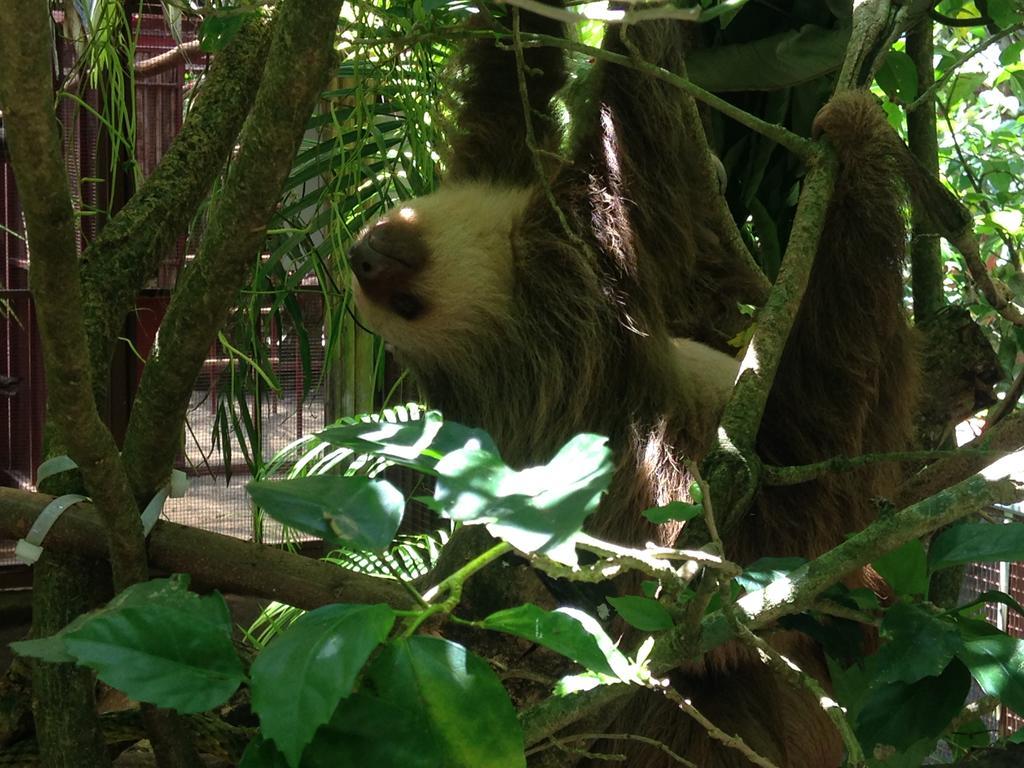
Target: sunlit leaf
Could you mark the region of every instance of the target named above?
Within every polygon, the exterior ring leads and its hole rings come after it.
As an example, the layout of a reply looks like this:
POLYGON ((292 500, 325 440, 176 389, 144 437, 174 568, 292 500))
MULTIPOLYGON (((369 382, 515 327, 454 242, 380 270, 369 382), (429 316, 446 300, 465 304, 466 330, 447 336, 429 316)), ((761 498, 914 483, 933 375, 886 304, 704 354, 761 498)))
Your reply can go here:
POLYGON ((981 522, 958 524, 940 533, 931 544, 928 554, 928 566, 934 571, 960 564, 975 562, 1010 561, 1024 560, 1024 523, 1017 523, 1002 525, 981 522))
POLYGON ((260 717, 263 735, 274 741, 291 766, 298 765, 300 756, 318 728, 330 719, 341 700, 350 695, 358 675, 372 652, 386 639, 394 621, 392 610, 384 605, 336 605, 325 606, 305 614, 274 640, 258 656, 252 666, 252 708, 260 717))
POLYGON ((358 476, 318 475, 279 481, 252 481, 246 487, 254 501, 269 514, 284 524, 322 538, 334 545, 347 545, 379 551, 388 546, 396 534, 404 513, 405 500, 400 491, 387 481, 358 476))
POLYGON ((306 752, 310 765, 399 766, 406 768, 480 768, 524 768, 525 762, 522 732, 514 709, 498 678, 485 662, 456 643, 434 637, 416 636, 387 645, 367 670, 362 688, 342 703, 329 724, 321 728, 306 752))
POLYGON ((608 675, 616 675, 603 649, 613 649, 613 644, 601 629, 599 638, 591 633, 593 626, 589 629, 574 615, 563 610, 551 612, 529 604, 493 613, 480 623, 484 628, 516 635, 551 649, 577 662, 587 668, 608 675))

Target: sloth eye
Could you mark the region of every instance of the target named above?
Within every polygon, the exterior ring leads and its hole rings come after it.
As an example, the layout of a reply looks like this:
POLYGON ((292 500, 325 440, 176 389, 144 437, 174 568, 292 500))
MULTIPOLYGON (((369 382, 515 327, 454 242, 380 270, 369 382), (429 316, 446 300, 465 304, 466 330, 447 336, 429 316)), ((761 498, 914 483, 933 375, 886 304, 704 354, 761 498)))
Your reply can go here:
POLYGON ((424 309, 423 302, 417 297, 408 293, 396 293, 391 296, 389 303, 392 310, 402 318, 410 321, 415 319, 423 313, 424 309))

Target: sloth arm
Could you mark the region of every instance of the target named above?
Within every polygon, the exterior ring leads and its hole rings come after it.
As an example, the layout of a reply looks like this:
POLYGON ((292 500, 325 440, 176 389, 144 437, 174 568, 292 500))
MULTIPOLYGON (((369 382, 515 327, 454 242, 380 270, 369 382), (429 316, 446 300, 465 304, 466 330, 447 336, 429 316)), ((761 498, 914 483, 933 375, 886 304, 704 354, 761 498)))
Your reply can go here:
POLYGON ((739 368, 739 362, 733 358, 706 345, 690 339, 678 338, 672 340, 674 356, 683 382, 689 394, 708 408, 714 408, 716 413, 723 409, 732 391, 739 368))

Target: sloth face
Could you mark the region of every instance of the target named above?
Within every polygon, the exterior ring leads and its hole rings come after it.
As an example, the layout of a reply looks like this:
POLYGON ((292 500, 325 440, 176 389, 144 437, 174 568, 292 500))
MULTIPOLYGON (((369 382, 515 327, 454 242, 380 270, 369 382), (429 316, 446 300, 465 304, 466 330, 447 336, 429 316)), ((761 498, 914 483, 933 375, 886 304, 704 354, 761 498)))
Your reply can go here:
POLYGON ((459 344, 485 324, 502 320, 511 310, 515 268, 513 240, 517 221, 521 218, 533 194, 529 188, 508 189, 480 183, 452 185, 438 192, 403 204, 364 230, 348 253, 357 307, 365 323, 399 350, 408 353, 440 351, 447 345, 459 344))

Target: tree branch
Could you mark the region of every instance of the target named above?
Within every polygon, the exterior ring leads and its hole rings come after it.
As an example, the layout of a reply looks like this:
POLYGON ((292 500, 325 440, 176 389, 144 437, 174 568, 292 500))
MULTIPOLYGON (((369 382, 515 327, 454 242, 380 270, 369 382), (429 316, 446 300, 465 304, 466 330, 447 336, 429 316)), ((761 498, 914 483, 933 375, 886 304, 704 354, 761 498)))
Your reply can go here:
POLYGON ((760 471, 754 452, 754 443, 779 362, 808 283, 837 172, 837 161, 833 151, 822 149, 806 177, 782 265, 770 296, 761 311, 731 396, 721 418, 717 442, 702 464, 702 471, 708 483, 718 511, 718 523, 723 539, 730 539, 758 486, 760 471))
POLYGON ((223 192, 212 209, 206 232, 194 262, 184 270, 161 327, 161 345, 147 363, 126 433, 124 454, 133 492, 141 499, 147 498, 166 480, 178 449, 179 436, 194 383, 209 349, 239 297, 241 286, 254 264, 306 124, 335 59, 333 46, 341 1, 293 0, 279 5, 267 62, 251 113, 241 133, 239 152, 231 167, 223 192))
MULTIPOLYGON (((771 624, 783 616, 804 611, 811 607, 819 594, 847 574, 910 541, 916 539, 992 504, 1012 504, 1024 499, 1024 451, 1019 451, 990 465, 977 474, 920 502, 880 519, 841 544, 762 590, 745 595, 736 602, 737 615, 740 621, 752 630, 771 624)), ((701 650, 705 652, 736 636, 729 617, 721 609, 706 617, 702 623, 701 650)), ((680 651, 686 647, 686 639, 673 632, 670 637, 657 643, 651 658, 653 669, 670 668, 678 664, 680 651)))
POLYGON ((82 296, 75 242, 74 217, 56 117, 50 67, 50 21, 46 5, 30 0, 15 0, 0 17, 0 101, 4 106, 5 127, 26 222, 31 259, 31 283, 43 350, 48 392, 48 413, 72 459, 78 464, 87 488, 106 524, 115 588, 119 590, 148 576, 141 521, 111 433, 100 420, 93 395, 83 319, 82 296))
MULTIPOLYGON (((152 568, 168 573, 190 573, 195 587, 275 600, 306 609, 341 601, 355 603, 385 603, 400 609, 416 607, 411 596, 394 580, 367 576, 283 550, 161 520, 157 522, 146 543, 152 568)), ((93 503, 83 502, 67 510, 54 525, 45 539, 46 551, 78 553, 96 559, 107 559, 103 527, 93 503)), ((53 496, 8 488, 0 488, 0 539, 16 539, 24 537, 42 508, 52 500, 53 496)))
POLYGON ((262 18, 248 22, 215 59, 184 124, 160 163, 126 205, 107 223, 83 253, 81 267, 90 358, 97 399, 102 401, 106 395, 111 354, 124 322, 146 280, 155 273, 160 262, 187 227, 232 150, 262 75, 270 37, 269 24, 262 18))

